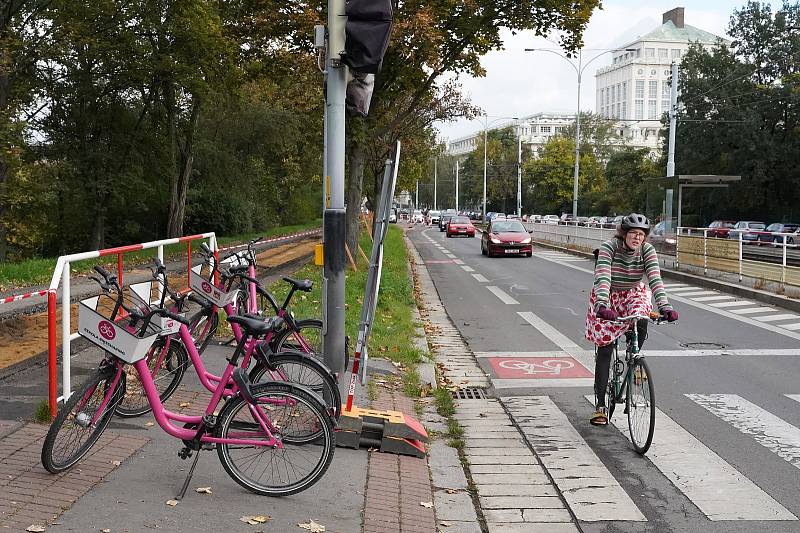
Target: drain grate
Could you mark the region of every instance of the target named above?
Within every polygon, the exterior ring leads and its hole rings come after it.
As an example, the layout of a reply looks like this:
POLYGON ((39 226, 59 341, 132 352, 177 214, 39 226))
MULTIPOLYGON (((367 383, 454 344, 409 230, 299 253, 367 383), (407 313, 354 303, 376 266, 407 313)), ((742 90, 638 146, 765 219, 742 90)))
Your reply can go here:
POLYGON ((485 389, 478 387, 465 387, 453 391, 452 394, 454 399, 470 400, 479 399, 486 399, 487 397, 485 389))

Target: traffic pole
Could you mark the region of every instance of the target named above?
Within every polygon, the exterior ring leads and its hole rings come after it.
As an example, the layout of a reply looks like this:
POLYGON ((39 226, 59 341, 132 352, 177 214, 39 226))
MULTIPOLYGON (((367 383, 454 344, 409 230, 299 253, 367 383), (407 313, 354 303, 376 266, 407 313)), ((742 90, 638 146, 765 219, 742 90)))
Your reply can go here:
MULTIPOLYGON (((325 178, 325 188, 326 202, 324 214, 324 262, 323 287, 325 295, 323 321, 323 344, 324 362, 334 372, 343 374, 345 370, 345 253, 346 227, 345 192, 345 104, 347 67, 341 62, 341 54, 345 49, 345 0, 328 0, 327 98, 326 102, 327 126, 327 174, 325 178)), ((353 209, 360 208, 356 204, 353 209)))

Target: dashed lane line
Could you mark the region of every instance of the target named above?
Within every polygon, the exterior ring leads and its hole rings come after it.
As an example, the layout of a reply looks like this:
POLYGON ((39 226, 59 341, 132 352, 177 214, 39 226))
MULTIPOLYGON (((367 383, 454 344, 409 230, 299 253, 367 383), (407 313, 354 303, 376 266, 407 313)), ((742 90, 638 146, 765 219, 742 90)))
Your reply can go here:
POLYGON ((508 305, 519 305, 518 301, 509 295, 497 286, 487 286, 486 288, 500 299, 504 303, 508 305))
POLYGON ((478 282, 485 283, 489 282, 489 280, 481 274, 473 273, 472 275, 478 282))
POLYGON ((474 272, 474 269, 471 267, 467 265, 461 265, 461 267, 464 271, 469 272, 474 272))

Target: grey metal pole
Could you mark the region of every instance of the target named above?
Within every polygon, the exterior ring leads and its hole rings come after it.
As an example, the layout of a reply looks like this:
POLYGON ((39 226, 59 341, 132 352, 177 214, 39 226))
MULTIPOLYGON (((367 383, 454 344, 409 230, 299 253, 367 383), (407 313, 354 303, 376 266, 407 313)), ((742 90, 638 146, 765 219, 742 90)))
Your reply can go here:
POLYGON ((489 125, 485 124, 484 133, 484 158, 483 181, 483 198, 482 217, 482 221, 486 222, 486 212, 487 190, 487 137, 488 139, 487 130, 488 126, 489 125))
POLYGON ((419 185, 418 180, 414 183, 416 183, 416 191, 415 196, 414 209, 417 209, 419 204, 418 203, 419 188, 418 185, 419 185))
POLYGON ((456 160, 455 175, 455 206, 456 212, 458 212, 459 206, 459 193, 458 189, 459 173, 459 162, 460 161, 456 160))
POLYGON ((676 115, 677 105, 677 94, 678 66, 674 61, 671 65, 671 79, 672 79, 670 91, 670 108, 669 113, 670 121, 667 170, 667 177, 671 177, 675 175, 675 162, 674 158, 675 154, 676 115))
POLYGON ((517 216, 522 217, 522 141, 521 134, 518 138, 518 159, 517 194, 517 216))
MULTIPOLYGON (((328 30, 327 99, 326 103, 328 140, 327 147, 326 204, 324 218, 324 263, 323 286, 325 297, 323 336, 324 363, 334 372, 343 373, 345 369, 345 250, 346 228, 345 193, 345 104, 347 66, 340 62, 340 54, 344 51, 345 39, 345 0, 328 0, 328 30)), ((350 206, 356 209, 360 206, 350 206)))
POLYGON ((433 208, 434 210, 438 209, 437 206, 437 167, 438 159, 436 156, 434 159, 434 195, 433 208))
POLYGON ((580 97, 582 76, 581 65, 582 54, 579 50, 578 64, 577 89, 576 129, 575 138, 575 160, 574 167, 573 190, 573 207, 572 211, 573 217, 577 218, 579 179, 579 173, 580 125, 580 97))

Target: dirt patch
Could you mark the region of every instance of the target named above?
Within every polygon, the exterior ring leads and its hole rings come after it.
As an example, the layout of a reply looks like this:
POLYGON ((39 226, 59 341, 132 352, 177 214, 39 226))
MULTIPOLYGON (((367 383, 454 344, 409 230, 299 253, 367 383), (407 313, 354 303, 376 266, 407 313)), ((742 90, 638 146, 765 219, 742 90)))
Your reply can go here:
MULTIPOLYGON (((0 321, 0 370, 46 351, 48 339, 47 320, 47 313, 40 313, 0 321)), ((272 269, 313 253, 314 247, 319 241, 319 237, 312 237, 298 242, 286 244, 269 249, 257 255, 259 269, 272 269)), ((170 287, 183 288, 188 285, 186 274, 176 274, 170 277, 170 287)), ((78 313, 78 305, 74 303, 71 307, 71 317, 70 321, 72 332, 77 331, 78 313)), ((58 339, 57 344, 61 346, 61 313, 59 309, 56 328, 58 339)), ((149 272, 143 269, 128 270, 126 274, 149 272)))

